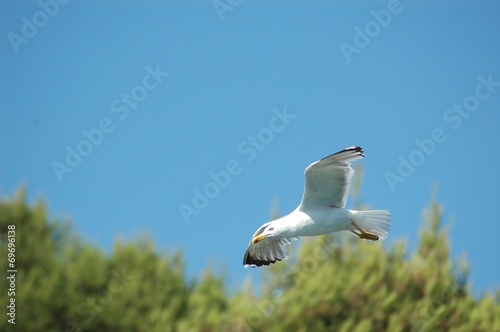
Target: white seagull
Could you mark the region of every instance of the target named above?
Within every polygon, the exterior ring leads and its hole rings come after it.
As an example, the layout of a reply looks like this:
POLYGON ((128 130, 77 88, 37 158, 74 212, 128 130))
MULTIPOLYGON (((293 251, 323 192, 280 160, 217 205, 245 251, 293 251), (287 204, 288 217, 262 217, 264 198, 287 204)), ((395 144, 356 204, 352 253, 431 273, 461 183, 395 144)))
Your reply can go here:
POLYGON ((352 146, 313 163, 305 169, 306 184, 301 203, 294 211, 285 216, 262 225, 254 234, 245 253, 243 263, 245 267, 253 267, 272 264, 288 257, 287 245, 291 243, 291 239, 295 239, 300 236, 315 236, 332 232, 349 231, 362 239, 376 241, 380 239, 385 239, 390 228, 390 212, 386 210, 380 210, 358 211, 345 209, 346 201, 350 192, 351 182, 354 171, 350 166, 351 162, 364 157, 362 148, 352 146))

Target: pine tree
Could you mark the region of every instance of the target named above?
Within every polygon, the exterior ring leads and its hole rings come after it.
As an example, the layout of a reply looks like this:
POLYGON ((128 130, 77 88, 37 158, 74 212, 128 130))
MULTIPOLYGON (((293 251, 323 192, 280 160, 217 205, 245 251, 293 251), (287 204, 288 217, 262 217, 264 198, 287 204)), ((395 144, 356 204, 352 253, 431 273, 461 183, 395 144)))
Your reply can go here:
MULTIPOLYGON (((20 189, 13 200, 0 200, 0 257, 8 257, 8 229, 15 227, 16 309, 16 326, 0 319, 0 330, 5 331, 293 331, 500 331, 500 290, 494 295, 487 293, 476 300, 468 283, 469 268, 465 257, 451 261, 447 231, 442 219, 443 206, 438 205, 435 190, 429 208, 424 210, 420 241, 414 253, 408 256, 406 242, 398 241, 386 244, 362 241, 349 234, 335 234, 303 239, 291 259, 262 269, 265 281, 259 293, 247 279, 239 292, 229 293, 226 289, 224 273, 216 274, 211 266, 197 278, 190 280, 185 277, 182 252, 170 250, 161 254, 157 252, 151 239, 144 237, 132 242, 117 241, 111 254, 107 255, 100 249, 81 241, 66 221, 49 221, 46 208, 41 200, 31 206, 27 204, 25 189, 20 189)), ((7 260, 0 259, 2 295, 11 286, 5 274, 8 269, 7 260)), ((6 309, 8 296, 1 296, 0 305, 6 309)), ((279 217, 276 208, 272 216, 279 217)))

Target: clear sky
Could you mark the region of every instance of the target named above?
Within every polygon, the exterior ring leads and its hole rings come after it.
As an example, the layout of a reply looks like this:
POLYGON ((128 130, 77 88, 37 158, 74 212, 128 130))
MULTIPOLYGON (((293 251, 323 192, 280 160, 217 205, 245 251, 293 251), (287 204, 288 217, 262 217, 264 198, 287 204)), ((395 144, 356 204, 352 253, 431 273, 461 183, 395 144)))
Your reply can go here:
POLYGON ((362 200, 374 208, 392 210, 393 224, 388 240, 408 239, 410 253, 417 243, 422 211, 429 204, 433 183, 438 185, 438 201, 444 205, 445 222, 455 219, 450 233, 453 258, 466 253, 472 269, 471 279, 476 293, 500 287, 499 240, 500 222, 496 204, 500 201, 500 160, 496 150, 500 141, 500 2, 490 1, 434 2, 426 1, 286 2, 278 1, 115 1, 99 2, 41 0, 0 2, 1 59, 0 119, 0 195, 11 196, 22 183, 28 187, 30 201, 43 195, 53 218, 71 218, 82 237, 109 252, 116 238, 133 239, 139 234, 151 234, 159 250, 182 248, 185 254, 187 272, 192 278, 212 262, 225 266, 230 287, 236 287, 247 275, 258 281, 260 269, 244 270, 241 260, 252 233, 269 218, 273 199, 278 196, 280 213, 286 214, 299 204, 303 189, 303 170, 312 162, 351 145, 361 145, 365 151, 362 200))

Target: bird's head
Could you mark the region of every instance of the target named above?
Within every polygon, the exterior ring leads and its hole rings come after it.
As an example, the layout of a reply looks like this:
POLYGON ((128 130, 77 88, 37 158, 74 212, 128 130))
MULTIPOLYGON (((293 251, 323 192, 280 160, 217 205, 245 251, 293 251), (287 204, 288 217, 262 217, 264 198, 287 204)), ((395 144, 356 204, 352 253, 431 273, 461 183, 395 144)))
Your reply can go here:
POLYGON ((275 225, 271 222, 269 222, 260 227, 258 231, 254 234, 254 236, 252 240, 252 244, 255 244, 268 237, 270 237, 275 236, 277 231, 276 229, 276 225, 275 225))

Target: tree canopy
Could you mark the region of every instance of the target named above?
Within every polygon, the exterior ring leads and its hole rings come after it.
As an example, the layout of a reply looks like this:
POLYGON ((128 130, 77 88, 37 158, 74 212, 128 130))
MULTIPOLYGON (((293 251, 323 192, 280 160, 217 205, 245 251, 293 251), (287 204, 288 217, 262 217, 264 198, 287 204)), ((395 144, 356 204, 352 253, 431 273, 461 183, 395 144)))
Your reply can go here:
POLYGON ((111 254, 106 255, 103 250, 81 241, 68 222, 48 220, 47 210, 42 200, 32 205, 27 204, 25 190, 21 188, 14 198, 0 200, 0 255, 3 317, 0 321, 0 331, 35 331, 500 331, 500 291, 475 298, 468 283, 469 266, 464 258, 454 260, 450 258, 447 228, 443 227, 442 208, 433 197, 429 207, 425 209, 419 244, 415 251, 408 255, 405 241, 397 241, 385 246, 380 243, 362 241, 348 234, 338 234, 302 239, 302 244, 290 260, 262 269, 264 282, 259 290, 247 281, 237 291, 227 291, 224 274, 217 274, 210 265, 198 278, 190 279, 184 273, 184 259, 181 250, 158 254, 150 238, 142 238, 130 243, 117 240, 111 254), (15 225, 15 266, 17 270, 15 284, 15 325, 8 322, 8 307, 11 296, 7 296, 10 283, 8 278, 9 226, 15 225))

